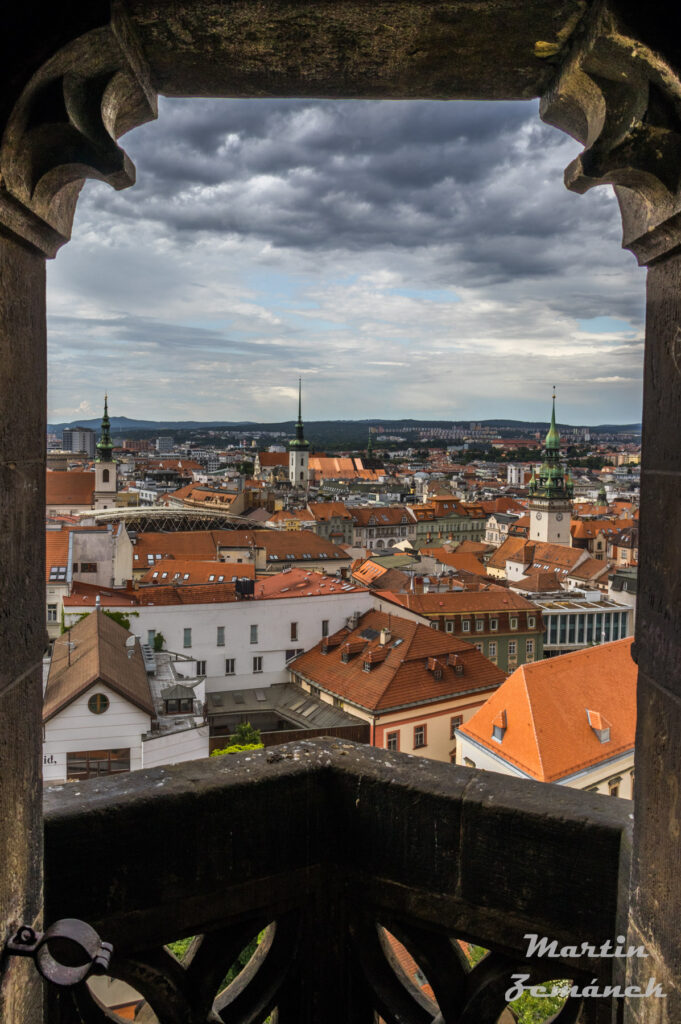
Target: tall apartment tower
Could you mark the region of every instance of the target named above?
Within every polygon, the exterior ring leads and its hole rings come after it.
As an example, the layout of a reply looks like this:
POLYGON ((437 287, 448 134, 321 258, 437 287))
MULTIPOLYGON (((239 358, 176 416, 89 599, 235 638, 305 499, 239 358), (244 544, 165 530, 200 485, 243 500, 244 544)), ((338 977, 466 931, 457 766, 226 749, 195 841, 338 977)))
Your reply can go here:
POLYGON ((538 481, 533 471, 529 486, 529 509, 530 517, 529 540, 534 541, 571 545, 571 517, 573 486, 569 472, 565 476, 560 457, 560 436, 556 426, 555 415, 555 390, 554 388, 551 422, 545 441, 545 446, 538 481))
POLYGON ((95 441, 96 435, 95 430, 78 426, 71 428, 64 428, 62 436, 62 447, 64 451, 79 452, 83 452, 91 458, 95 458, 96 450, 95 441))
POLYGON ((116 504, 117 484, 117 473, 116 464, 112 456, 113 446, 110 434, 110 422, 108 414, 108 396, 105 396, 104 413, 101 425, 101 435, 97 445, 97 453, 95 465, 95 481, 94 504, 95 509, 101 509, 114 508, 116 504))
POLYGON ((288 443, 289 461, 289 480, 292 486, 302 488, 307 488, 309 481, 309 441, 304 438, 304 432, 301 408, 301 381, 299 378, 299 397, 298 420, 296 426, 296 436, 288 443))

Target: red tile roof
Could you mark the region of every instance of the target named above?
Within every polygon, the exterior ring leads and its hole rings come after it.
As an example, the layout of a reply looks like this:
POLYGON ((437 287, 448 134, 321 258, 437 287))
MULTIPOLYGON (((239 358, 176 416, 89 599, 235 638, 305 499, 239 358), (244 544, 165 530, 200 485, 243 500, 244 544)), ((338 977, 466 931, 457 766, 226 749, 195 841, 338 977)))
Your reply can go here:
POLYGON ((198 584, 233 582, 237 579, 255 579, 255 567, 251 564, 238 564, 219 561, 205 561, 170 559, 159 559, 140 579, 141 584, 163 585, 172 583, 182 586, 198 584))
POLYGON ((459 731, 531 777, 542 781, 555 782, 633 749, 636 725, 636 689, 637 669, 631 657, 632 637, 522 666, 515 671, 459 731), (593 712, 606 718, 610 724, 610 739, 602 743, 594 731, 593 712), (502 710, 506 713, 507 726, 501 743, 492 739, 492 725, 502 710), (587 708, 593 718, 590 725, 587 708))
POLYGON ((88 471, 83 472, 79 471, 46 471, 46 506, 58 505, 81 506, 92 507, 95 484, 95 473, 88 471))
POLYGON ((300 656, 289 666, 293 672, 325 690, 369 711, 380 712, 412 705, 434 704, 462 693, 497 688, 506 676, 469 643, 398 616, 375 611, 364 613, 354 630, 345 630, 300 656), (390 630, 388 653, 379 664, 373 665, 373 652, 382 649, 380 631, 386 628, 390 630), (428 658, 436 658, 442 662, 441 677, 427 667, 428 658), (448 655, 457 655, 464 671, 458 672, 448 655), (342 659, 348 644, 358 652, 350 655, 346 663, 342 659), (371 671, 364 671, 364 660, 372 661, 371 671))

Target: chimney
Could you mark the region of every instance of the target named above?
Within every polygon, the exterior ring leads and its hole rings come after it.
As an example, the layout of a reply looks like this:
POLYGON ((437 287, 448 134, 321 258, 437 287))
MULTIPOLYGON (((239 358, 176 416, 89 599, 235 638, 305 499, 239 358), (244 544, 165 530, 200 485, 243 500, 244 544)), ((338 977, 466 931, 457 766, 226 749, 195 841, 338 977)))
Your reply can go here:
POLYGON ((382 628, 380 632, 380 645, 384 646, 390 643, 391 637, 391 632, 389 628, 382 628))

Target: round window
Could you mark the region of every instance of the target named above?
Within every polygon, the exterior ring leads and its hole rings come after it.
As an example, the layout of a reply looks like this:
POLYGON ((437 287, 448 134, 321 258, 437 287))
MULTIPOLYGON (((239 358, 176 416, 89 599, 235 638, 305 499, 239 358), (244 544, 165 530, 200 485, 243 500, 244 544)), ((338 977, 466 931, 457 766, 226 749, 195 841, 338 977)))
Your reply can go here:
POLYGON ((110 703, 108 697, 103 694, 99 693, 91 696, 88 701, 88 710, 94 714, 101 714, 107 711, 110 703))

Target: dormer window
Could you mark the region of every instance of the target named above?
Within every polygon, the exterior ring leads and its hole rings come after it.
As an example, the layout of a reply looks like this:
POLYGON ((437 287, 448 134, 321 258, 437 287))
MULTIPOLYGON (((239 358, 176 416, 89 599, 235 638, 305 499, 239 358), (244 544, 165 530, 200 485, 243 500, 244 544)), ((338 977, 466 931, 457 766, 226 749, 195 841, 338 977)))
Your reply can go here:
POLYGON ((371 661, 367 660, 366 659, 363 663, 363 671, 367 672, 371 672, 372 665, 371 661))
POLYGON ((610 741, 611 736, 610 734, 611 728, 610 724, 604 716, 598 712, 586 709, 586 713, 589 724, 594 732, 600 743, 606 743, 610 741))
POLYGON ((507 726, 507 714, 505 710, 502 710, 494 719, 492 725, 492 738, 501 743, 504 737, 507 726))

